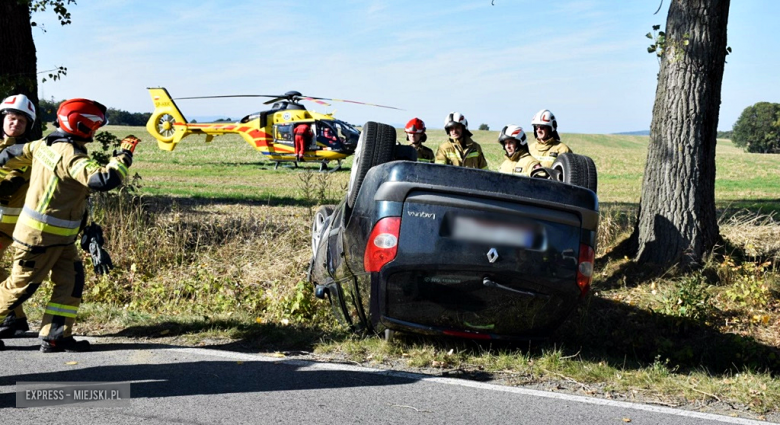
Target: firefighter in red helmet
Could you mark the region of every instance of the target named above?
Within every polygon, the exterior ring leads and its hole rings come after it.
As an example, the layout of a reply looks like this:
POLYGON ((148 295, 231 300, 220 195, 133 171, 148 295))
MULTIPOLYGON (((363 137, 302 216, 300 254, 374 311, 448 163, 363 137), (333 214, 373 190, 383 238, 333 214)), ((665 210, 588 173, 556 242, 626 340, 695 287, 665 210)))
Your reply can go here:
POLYGON ((417 161, 431 163, 435 161, 435 154, 431 149, 423 145, 427 139, 425 123, 418 118, 412 118, 406 125, 404 130, 407 136, 407 140, 412 147, 417 151, 417 161))
POLYGON ((140 140, 131 135, 122 140, 120 152, 115 152, 108 165, 103 166, 88 157, 87 147, 98 128, 107 124, 106 107, 93 100, 79 98, 63 101, 57 112, 57 130, 44 138, 27 144, 8 147, 0 155, 0 164, 11 167, 32 166, 28 192, 13 235, 14 256, 10 276, 0 284, 0 321, 11 311, 28 299, 47 278, 53 283, 51 300, 46 306, 39 334, 42 352, 89 351, 89 341, 76 341, 72 335, 73 326, 81 300, 84 283, 84 267, 75 244, 87 207, 88 197, 91 191, 106 191, 119 186, 127 175, 135 147, 140 140))

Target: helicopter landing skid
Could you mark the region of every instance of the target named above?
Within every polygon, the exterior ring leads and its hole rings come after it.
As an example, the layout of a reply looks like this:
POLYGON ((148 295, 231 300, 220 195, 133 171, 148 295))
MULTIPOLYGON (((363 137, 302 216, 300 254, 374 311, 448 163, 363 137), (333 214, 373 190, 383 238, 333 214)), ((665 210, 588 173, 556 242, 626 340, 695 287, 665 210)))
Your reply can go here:
POLYGON ((335 168, 331 169, 328 169, 327 164, 324 160, 322 164, 321 165, 320 172, 324 171, 330 173, 337 171, 341 169, 342 162, 341 160, 337 160, 337 164, 335 168))

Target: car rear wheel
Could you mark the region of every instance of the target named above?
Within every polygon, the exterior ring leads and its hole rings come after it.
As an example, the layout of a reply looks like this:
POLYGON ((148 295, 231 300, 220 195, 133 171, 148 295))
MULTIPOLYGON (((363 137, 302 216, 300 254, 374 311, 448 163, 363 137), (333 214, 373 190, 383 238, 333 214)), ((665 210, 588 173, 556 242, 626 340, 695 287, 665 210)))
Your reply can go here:
POLYGON ((322 232, 326 226, 327 219, 333 214, 335 206, 333 205, 321 205, 315 212, 312 221, 311 235, 312 251, 312 256, 316 255, 316 251, 319 245, 322 232))
POLYGON ((363 126, 351 169, 350 179, 347 191, 347 206, 351 208, 354 207, 355 201, 364 178, 369 169, 375 166, 391 161, 393 158, 396 141, 396 132, 394 127, 384 124, 369 121, 363 126))
POLYGON ((569 153, 564 153, 559 156, 553 164, 551 168, 556 172, 552 174, 558 180, 570 184, 586 188, 596 192, 597 190, 597 173, 595 164, 592 159, 586 156, 569 153))

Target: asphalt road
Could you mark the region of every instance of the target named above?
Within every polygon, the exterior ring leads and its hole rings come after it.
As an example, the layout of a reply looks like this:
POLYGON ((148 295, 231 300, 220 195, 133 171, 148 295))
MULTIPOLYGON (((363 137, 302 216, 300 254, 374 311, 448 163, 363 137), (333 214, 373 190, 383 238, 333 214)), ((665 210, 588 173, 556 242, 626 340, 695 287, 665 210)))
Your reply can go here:
POLYGON ((5 339, 6 351, 0 351, 0 416, 4 423, 19 424, 183 424, 247 423, 258 424, 411 424, 582 424, 766 424, 760 421, 660 407, 488 384, 478 382, 330 363, 322 363, 200 348, 189 348, 129 341, 120 343, 92 338, 94 352, 40 354, 36 338, 5 339), (87 407, 77 404, 47 407, 17 408, 17 382, 40 382, 94 381, 130 383, 131 397, 113 407, 87 407))

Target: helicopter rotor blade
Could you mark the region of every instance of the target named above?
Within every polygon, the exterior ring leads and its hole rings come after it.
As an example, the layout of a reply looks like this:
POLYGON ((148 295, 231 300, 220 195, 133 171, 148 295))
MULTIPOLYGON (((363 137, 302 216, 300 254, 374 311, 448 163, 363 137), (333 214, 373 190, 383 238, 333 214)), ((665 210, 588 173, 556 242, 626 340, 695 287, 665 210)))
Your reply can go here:
POLYGON ((331 106, 330 104, 324 101, 332 101, 348 103, 385 108, 399 110, 403 111, 403 109, 390 106, 376 104, 342 99, 306 96, 299 96, 296 91, 295 94, 273 95, 246 94, 236 95, 194 96, 196 97, 178 97, 173 99, 176 100, 207 99, 228 98, 255 98, 259 97, 272 98, 269 100, 262 103, 265 104, 272 104, 284 100, 296 103, 300 100, 305 100, 310 101, 327 106, 331 106))
POLYGON ((306 97, 302 97, 301 100, 303 100, 312 101, 312 102, 326 106, 331 106, 331 104, 323 101, 321 99, 323 98, 306 97))
POLYGON ((197 99, 201 99, 224 98, 249 98, 260 97, 279 98, 279 95, 216 95, 214 96, 207 96, 185 97, 179 97, 172 99, 174 100, 197 99))
POLYGON ((309 97, 308 99, 315 100, 313 99, 322 100, 335 101, 362 105, 379 107, 392 109, 399 110, 403 111, 403 109, 390 106, 381 105, 369 103, 355 101, 340 99, 331 98, 315 97, 309 97))

